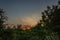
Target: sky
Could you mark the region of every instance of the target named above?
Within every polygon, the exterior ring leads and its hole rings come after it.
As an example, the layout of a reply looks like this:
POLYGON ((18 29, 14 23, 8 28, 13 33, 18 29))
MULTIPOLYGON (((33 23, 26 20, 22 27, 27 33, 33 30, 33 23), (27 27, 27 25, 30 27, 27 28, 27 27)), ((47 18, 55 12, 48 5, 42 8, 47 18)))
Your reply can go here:
POLYGON ((41 12, 45 10, 47 6, 51 6, 57 4, 58 0, 0 0, 0 8, 3 8, 4 10, 7 15, 8 19, 7 23, 16 24, 26 24, 33 25, 37 24, 37 23, 41 18, 41 12))

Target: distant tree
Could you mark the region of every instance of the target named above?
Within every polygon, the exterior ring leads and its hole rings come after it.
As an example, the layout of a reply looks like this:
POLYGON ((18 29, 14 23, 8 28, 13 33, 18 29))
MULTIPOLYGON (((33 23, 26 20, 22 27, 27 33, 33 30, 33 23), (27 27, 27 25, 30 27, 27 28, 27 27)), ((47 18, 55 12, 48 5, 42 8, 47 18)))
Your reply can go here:
POLYGON ((22 25, 17 25, 17 29, 20 29, 22 25))

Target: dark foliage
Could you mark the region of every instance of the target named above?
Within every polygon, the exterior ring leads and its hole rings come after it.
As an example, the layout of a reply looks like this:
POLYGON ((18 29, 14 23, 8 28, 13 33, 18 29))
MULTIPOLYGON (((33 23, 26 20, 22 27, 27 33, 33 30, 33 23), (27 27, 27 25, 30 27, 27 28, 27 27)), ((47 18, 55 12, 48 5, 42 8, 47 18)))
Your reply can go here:
MULTIPOLYGON (((18 29, 22 26, 20 25, 19 24, 17 29, 13 29, 8 28, 6 29, 2 28, 4 27, 4 22, 5 22, 7 18, 4 14, 4 11, 2 10, 0 10, 0 40, 60 40, 59 38, 60 36, 60 5, 53 5, 52 7, 48 6, 47 5, 47 10, 44 10, 44 12, 42 12, 42 20, 40 20, 40 21, 33 29, 29 30, 24 30, 18 29)), ((60 4, 60 0, 58 3, 60 4)), ((13 27, 15 28, 15 26, 13 27)))

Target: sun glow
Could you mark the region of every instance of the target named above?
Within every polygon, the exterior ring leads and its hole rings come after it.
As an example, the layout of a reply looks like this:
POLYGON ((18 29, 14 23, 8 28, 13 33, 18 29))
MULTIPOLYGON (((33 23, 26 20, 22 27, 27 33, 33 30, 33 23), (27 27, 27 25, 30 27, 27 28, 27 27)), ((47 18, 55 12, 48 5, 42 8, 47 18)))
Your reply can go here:
POLYGON ((38 22, 40 18, 39 18, 36 16, 33 16, 29 17, 24 17, 21 21, 22 24, 30 25, 34 27, 38 22))

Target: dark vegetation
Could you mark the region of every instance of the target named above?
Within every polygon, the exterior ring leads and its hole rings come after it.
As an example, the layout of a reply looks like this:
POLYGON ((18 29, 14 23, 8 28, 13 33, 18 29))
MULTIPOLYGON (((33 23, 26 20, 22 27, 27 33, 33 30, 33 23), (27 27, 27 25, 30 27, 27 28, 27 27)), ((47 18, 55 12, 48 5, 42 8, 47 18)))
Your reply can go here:
POLYGON ((41 22, 37 24, 36 27, 32 28, 34 29, 28 30, 22 30, 18 28, 16 29, 11 29, 9 28, 5 29, 5 27, 4 23, 7 19, 6 15, 5 15, 3 10, 1 8, 0 11, 0 40, 60 40, 59 38, 60 36, 60 2, 59 0, 58 5, 53 5, 52 7, 48 6, 47 7, 46 11, 45 9, 43 13, 42 11, 42 20, 39 21, 41 22), (42 27, 42 25, 43 25, 43 26, 42 27))

